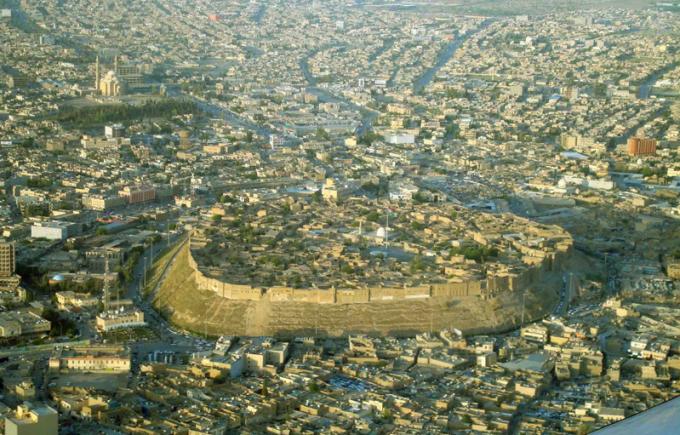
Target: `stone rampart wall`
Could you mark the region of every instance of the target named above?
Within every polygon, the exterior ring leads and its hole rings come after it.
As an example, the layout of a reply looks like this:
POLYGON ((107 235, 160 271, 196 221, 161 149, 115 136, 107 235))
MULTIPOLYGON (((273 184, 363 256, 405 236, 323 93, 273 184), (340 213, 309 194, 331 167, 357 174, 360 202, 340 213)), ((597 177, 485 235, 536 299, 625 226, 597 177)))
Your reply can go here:
POLYGON ((184 249, 188 249, 189 265, 194 269, 197 288, 212 291, 223 298, 243 301, 300 302, 326 304, 354 304, 381 301, 424 299, 435 297, 451 299, 477 297, 492 297, 501 293, 519 291, 540 283, 546 273, 560 270, 564 260, 571 252, 571 245, 567 243, 558 246, 554 252, 544 254, 539 260, 516 273, 506 272, 490 276, 485 279, 456 282, 438 283, 416 287, 395 288, 391 287, 371 287, 355 289, 299 289, 282 286, 267 288, 257 288, 246 285, 231 284, 205 275, 193 257, 189 242, 184 249))

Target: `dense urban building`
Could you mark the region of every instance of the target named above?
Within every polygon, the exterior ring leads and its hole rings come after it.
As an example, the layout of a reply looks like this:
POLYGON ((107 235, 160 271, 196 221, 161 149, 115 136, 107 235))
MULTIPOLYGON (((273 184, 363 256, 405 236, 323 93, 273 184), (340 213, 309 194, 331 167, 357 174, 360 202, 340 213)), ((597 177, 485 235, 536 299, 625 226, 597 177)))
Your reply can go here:
POLYGON ((118 434, 315 433, 481 433, 546 434, 625 433, 638 422, 670 434, 660 415, 677 407, 680 382, 680 61, 677 4, 612 0, 559 2, 443 0, 438 2, 223 0, 90 1, 0 1, 0 416, 6 433, 118 434))

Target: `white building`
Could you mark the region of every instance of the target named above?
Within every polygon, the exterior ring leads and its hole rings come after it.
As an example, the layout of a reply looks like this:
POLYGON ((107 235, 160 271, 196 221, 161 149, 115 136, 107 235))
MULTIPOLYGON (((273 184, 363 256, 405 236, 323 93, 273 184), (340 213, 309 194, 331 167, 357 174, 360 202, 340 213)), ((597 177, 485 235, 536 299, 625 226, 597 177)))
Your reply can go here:
POLYGON ((418 187, 411 183, 401 182, 403 183, 395 183, 393 186, 391 183, 389 190, 389 196, 390 200, 401 201, 410 201, 413 197, 418 191, 418 187))
POLYGON ((121 124, 114 124, 110 125, 106 125, 105 128, 105 137, 110 139, 113 138, 119 138, 124 136, 125 134, 125 129, 123 125, 121 124))
POLYGON ((5 435, 57 435, 58 431, 58 414, 56 410, 46 405, 36 406, 26 401, 24 404, 18 406, 14 415, 5 417, 5 435))
POLYGON ((596 179, 578 177, 566 175, 558 183, 558 187, 563 188, 570 185, 600 190, 612 190, 614 187, 614 183, 612 180, 596 179))
POLYGON ((497 363, 497 354, 494 352, 489 352, 479 355, 477 355, 476 360, 477 366, 485 368, 493 366, 497 363))
POLYGON ((415 136, 411 134, 393 134, 386 136, 385 141, 390 144, 398 145, 409 144, 415 144, 415 136))
POLYGON ((50 240, 65 240, 72 235, 69 230, 75 225, 67 222, 50 221, 50 222, 37 223, 31 226, 31 238, 42 238, 50 240))

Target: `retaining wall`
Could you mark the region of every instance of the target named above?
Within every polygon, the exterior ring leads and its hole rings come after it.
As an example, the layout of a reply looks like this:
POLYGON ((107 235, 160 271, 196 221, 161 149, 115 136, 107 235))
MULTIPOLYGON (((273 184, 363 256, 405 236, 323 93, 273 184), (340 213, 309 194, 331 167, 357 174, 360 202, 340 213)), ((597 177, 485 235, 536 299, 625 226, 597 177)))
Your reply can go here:
POLYGON ((571 244, 560 245, 556 251, 548 253, 542 252, 542 257, 532 256, 533 265, 524 265, 525 268, 518 272, 505 272, 490 276, 485 279, 455 282, 439 283, 414 287, 370 287, 355 289, 300 289, 281 286, 262 288, 229 283, 205 275, 193 257, 189 242, 183 249, 188 250, 189 263, 194 272, 195 281, 198 288, 211 291, 223 298, 243 301, 296 302, 328 304, 354 304, 384 301, 424 299, 435 297, 451 299, 477 297, 484 298, 493 297, 501 293, 520 291, 538 284, 543 280, 545 274, 560 270, 565 259, 571 252, 571 244))

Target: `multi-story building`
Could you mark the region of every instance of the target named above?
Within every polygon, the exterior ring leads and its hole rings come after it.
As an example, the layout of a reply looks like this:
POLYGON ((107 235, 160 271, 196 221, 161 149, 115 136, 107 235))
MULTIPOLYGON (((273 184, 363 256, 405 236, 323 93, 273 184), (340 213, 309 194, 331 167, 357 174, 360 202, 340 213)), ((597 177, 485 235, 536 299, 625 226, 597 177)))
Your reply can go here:
POLYGON ((128 186, 123 189, 119 191, 119 196, 125 199, 130 204, 135 204, 149 202, 154 201, 156 197, 156 191, 154 187, 150 186, 128 186))
POLYGON ((63 291, 55 293, 57 304, 60 309, 67 309, 68 307, 87 308, 91 307, 95 307, 99 304, 99 299, 95 297, 91 297, 86 294, 77 293, 70 291, 63 291))
POLYGON ((146 325, 144 318, 144 313, 140 310, 134 308, 130 309, 123 309, 106 311, 98 315, 96 319, 96 326, 99 331, 106 332, 117 329, 137 327, 146 325))
POLYGON ((0 298, 4 301, 19 301, 25 299, 25 291, 19 287, 21 279, 15 272, 16 268, 16 262, 15 247, 13 243, 9 242, 0 242, 0 298))
POLYGON ((130 371, 131 363, 129 355, 97 354, 84 354, 62 355, 58 354, 49 359, 48 365, 51 370, 79 371, 82 372, 113 372, 124 373, 130 371))
POLYGON ((118 267, 122 265, 126 258, 126 252, 128 248, 124 245, 122 241, 117 241, 104 246, 95 248, 85 251, 85 257, 90 271, 96 273, 105 273, 107 258, 108 260, 110 270, 114 270, 118 267))
POLYGON ((111 138, 120 138, 124 136, 125 134, 125 127, 121 124, 113 124, 111 125, 106 125, 105 128, 105 137, 110 139, 111 138))
POLYGON ((0 337, 6 338, 9 337, 14 337, 22 335, 45 333, 50 331, 51 327, 51 322, 30 311, 9 311, 0 313, 0 337))
POLYGON ((31 238, 42 238, 50 240, 66 240, 67 238, 77 234, 79 226, 76 224, 68 222, 54 221, 38 223, 31 226, 31 238))
POLYGON ((92 194, 94 195, 83 195, 82 202, 83 207, 87 209, 99 211, 103 211, 110 210, 115 208, 120 207, 126 204, 126 200, 122 197, 113 195, 109 196, 92 194))
POLYGON ((126 89, 140 88, 145 86, 144 73, 149 72, 148 65, 142 64, 125 64, 116 62, 114 67, 115 69, 115 74, 124 85, 126 89))
POLYGON ((58 432, 58 414, 56 410, 46 405, 35 406, 28 401, 23 404, 18 406, 14 414, 5 418, 5 435, 56 435, 58 432))
POLYGON ((635 137, 628 138, 627 147, 628 154, 632 156, 647 155, 651 155, 656 153, 657 141, 654 139, 635 137))
POLYGON ((15 266, 16 262, 15 255, 15 247, 13 243, 9 242, 0 242, 0 278, 5 278, 13 276, 15 272, 15 266))
POLYGON ((529 341, 539 343, 547 343, 549 336, 549 331, 547 327, 540 325, 536 324, 532 324, 521 329, 520 336, 529 341))

